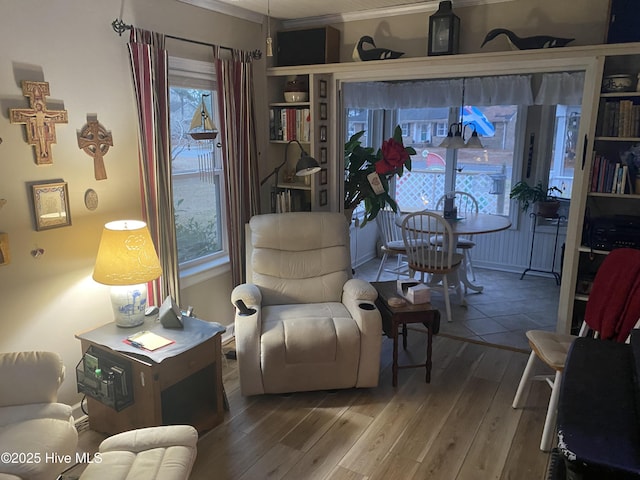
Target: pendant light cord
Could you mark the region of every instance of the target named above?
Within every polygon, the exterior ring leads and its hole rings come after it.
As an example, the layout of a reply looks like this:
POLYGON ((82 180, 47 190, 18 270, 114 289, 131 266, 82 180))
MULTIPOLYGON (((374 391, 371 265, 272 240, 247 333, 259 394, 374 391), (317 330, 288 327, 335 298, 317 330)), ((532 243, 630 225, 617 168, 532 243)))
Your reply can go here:
POLYGON ((465 86, 465 79, 463 76, 462 89, 461 103, 460 116, 460 128, 462 140, 464 141, 464 126, 463 122, 464 110, 465 86))
POLYGON ((273 57, 273 43, 271 35, 270 20, 270 0, 267 0, 267 27, 266 50, 266 56, 269 57, 273 57))

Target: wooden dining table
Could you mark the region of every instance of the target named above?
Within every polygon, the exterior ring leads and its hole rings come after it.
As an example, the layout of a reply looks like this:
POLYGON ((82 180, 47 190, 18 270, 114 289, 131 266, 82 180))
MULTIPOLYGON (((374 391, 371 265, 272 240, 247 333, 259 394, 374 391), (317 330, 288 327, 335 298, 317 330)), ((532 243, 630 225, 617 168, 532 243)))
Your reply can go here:
MULTIPOLYGON (((455 219, 445 219, 451 227, 454 237, 485 234, 497 232, 508 229, 511 225, 509 218, 505 216, 482 213, 466 213, 455 219)), ((472 282, 468 277, 467 272, 466 255, 464 263, 459 270, 459 279, 466 289, 472 290, 476 292, 483 292, 483 286, 472 282)), ((396 223, 401 227, 403 221, 406 216, 413 212, 403 212, 397 218, 396 223)), ((432 213, 443 215, 443 211, 432 211, 432 213)))

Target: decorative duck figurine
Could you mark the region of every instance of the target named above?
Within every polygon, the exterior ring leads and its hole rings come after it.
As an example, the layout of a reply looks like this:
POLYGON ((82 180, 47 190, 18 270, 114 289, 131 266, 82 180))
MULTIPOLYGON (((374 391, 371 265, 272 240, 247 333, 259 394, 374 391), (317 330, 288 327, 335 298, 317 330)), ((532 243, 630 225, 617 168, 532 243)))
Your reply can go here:
POLYGON ((383 48, 377 48, 372 37, 368 36, 362 36, 353 51, 352 57, 354 61, 367 61, 374 60, 395 59, 401 57, 405 53, 383 48), (364 43, 369 44, 373 47, 371 48, 364 49, 364 43))
POLYGON ((521 38, 511 31, 503 28, 497 28, 488 32, 481 46, 481 48, 488 42, 500 35, 503 34, 507 36, 510 44, 517 49, 521 50, 562 47, 574 40, 574 38, 564 38, 542 35, 521 38))

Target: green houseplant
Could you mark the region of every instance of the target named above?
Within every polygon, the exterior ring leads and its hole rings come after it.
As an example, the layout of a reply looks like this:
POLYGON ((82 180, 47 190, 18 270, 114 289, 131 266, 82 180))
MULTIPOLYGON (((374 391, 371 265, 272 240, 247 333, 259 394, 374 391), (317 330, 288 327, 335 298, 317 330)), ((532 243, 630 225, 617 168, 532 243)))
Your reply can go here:
POLYGON ((411 171, 411 156, 416 154, 414 148, 403 146, 401 126, 395 126, 393 137, 384 141, 382 147, 375 151, 373 147, 363 147, 360 140, 366 131, 361 131, 353 135, 345 144, 344 154, 345 170, 345 187, 344 208, 346 212, 350 212, 362 202, 364 202, 365 215, 361 227, 376 217, 379 211, 388 205, 397 212, 397 204, 389 194, 389 181, 395 176, 402 176, 404 167, 411 171))
POLYGON ((554 186, 546 188, 543 186, 542 182, 538 182, 535 186, 531 186, 525 181, 520 181, 513 186, 510 192, 510 198, 515 199, 519 202, 523 212, 528 211, 529 207, 535 204, 537 213, 543 216, 552 217, 556 215, 560 205, 559 200, 553 194, 554 192, 563 193, 560 189, 554 186))

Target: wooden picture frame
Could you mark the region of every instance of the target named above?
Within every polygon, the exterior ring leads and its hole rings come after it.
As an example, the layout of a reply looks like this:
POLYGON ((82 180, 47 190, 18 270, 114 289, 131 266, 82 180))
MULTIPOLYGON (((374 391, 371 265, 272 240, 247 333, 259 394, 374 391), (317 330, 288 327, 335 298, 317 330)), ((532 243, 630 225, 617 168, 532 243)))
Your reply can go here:
POLYGON ((321 189, 319 193, 319 205, 322 206, 326 206, 328 202, 328 193, 327 189, 321 189))
POLYGON ((323 143, 327 142, 327 127, 326 125, 322 125, 321 127, 320 125, 319 136, 320 142, 324 142, 323 143))
POLYGON ((327 107, 327 103, 323 102, 322 101, 319 105, 319 114, 320 120, 327 120, 328 116, 327 107))
POLYGON ((35 229, 39 231, 71 225, 71 219, 69 205, 69 200, 67 183, 62 181, 51 181, 43 183, 31 183, 31 190, 33 208, 35 229))
POLYGON ((322 165, 327 163, 327 147, 321 147, 320 150, 320 157, 319 155, 320 161, 318 162, 322 165))
POLYGON ((321 169, 319 173, 319 181, 320 185, 326 185, 328 182, 327 169, 325 168, 326 169, 321 169))
POLYGON ((7 265, 10 263, 9 237, 8 233, 0 233, 0 266, 7 265))
POLYGON ((319 80, 319 97, 322 98, 327 98, 327 81, 325 80, 319 80))

